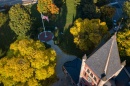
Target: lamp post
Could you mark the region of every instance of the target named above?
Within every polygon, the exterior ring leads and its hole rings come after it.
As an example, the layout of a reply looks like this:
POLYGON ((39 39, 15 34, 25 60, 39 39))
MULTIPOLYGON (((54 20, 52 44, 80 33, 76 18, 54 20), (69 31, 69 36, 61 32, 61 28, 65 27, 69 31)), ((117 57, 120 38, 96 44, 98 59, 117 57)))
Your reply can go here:
POLYGON ((116 33, 119 29, 123 19, 123 17, 120 22, 116 31, 116 33))
POLYGON ((45 33, 45 37, 47 37, 45 29, 44 22, 42 18, 43 16, 41 12, 41 16, 43 27, 45 33))
POLYGON ((119 28, 122 22, 123 18, 121 18, 121 22, 119 24, 118 28, 119 28))

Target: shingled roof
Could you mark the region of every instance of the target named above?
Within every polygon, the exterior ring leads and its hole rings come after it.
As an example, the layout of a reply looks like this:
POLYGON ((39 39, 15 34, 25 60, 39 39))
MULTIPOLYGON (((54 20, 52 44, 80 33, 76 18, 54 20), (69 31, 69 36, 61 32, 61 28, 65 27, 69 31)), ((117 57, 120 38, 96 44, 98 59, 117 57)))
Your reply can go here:
POLYGON ((116 34, 114 35, 102 46, 93 53, 86 61, 86 63, 99 78, 102 78, 102 74, 103 75, 105 74, 107 79, 109 78, 121 68, 121 65, 119 55, 117 44, 116 38, 116 34))
POLYGON ((78 58, 74 59, 73 61, 69 61, 65 63, 63 64, 65 65, 63 65, 69 74, 76 84, 78 83, 80 71, 81 67, 81 63, 82 63, 80 59, 78 58))

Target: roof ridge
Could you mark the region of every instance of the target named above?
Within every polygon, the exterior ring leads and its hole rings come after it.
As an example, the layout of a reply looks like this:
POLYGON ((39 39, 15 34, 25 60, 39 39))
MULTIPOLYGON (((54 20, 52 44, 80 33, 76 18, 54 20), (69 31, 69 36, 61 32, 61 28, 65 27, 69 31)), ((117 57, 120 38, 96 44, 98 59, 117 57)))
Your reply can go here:
POLYGON ((115 40, 114 39, 116 38, 116 34, 113 34, 115 35, 110 38, 112 38, 112 42, 108 56, 104 70, 105 74, 106 74, 108 66, 109 61, 111 56, 110 57, 113 46, 115 40))

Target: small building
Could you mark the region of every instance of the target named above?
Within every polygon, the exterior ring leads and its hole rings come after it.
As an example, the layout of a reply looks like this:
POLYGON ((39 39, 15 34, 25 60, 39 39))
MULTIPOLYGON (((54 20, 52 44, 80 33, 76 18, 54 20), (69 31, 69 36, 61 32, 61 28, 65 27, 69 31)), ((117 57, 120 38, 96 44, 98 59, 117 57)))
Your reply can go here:
POLYGON ((99 48, 92 53, 87 59, 87 56, 85 55, 83 56, 82 61, 80 59, 76 59, 72 61, 66 62, 63 66, 63 70, 65 74, 71 78, 71 82, 73 83, 73 86, 128 86, 123 84, 128 84, 129 80, 130 80, 130 76, 127 75, 129 74, 123 73, 127 71, 129 73, 126 68, 126 71, 123 70, 125 69, 124 67, 126 63, 124 62, 126 61, 122 62, 120 60, 117 44, 116 38, 116 34, 115 34, 104 44, 99 48), (123 74, 125 74, 125 81, 123 79, 122 84, 124 85, 120 85, 117 83, 121 83, 120 81, 121 76, 124 76, 123 74))

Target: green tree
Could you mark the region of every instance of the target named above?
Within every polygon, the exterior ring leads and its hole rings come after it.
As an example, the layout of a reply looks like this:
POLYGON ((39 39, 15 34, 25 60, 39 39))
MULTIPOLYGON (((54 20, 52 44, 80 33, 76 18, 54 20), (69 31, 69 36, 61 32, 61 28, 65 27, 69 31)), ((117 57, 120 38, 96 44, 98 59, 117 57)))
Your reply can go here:
POLYGON ((97 6, 100 7, 107 4, 108 2, 109 4, 109 0, 94 0, 97 6))
POLYGON ((6 52, 1 49, 0 50, 0 59, 5 53, 6 52))
POLYGON ((126 13, 129 18, 130 18, 130 2, 128 1, 127 0, 124 4, 123 9, 125 13, 126 13))
POLYGON ((130 2, 128 1, 127 0, 124 4, 123 9, 127 17, 126 21, 126 25, 129 29, 130 27, 130 2))
POLYGON ((108 16, 108 18, 112 18, 114 16, 116 9, 113 7, 105 5, 106 6, 102 6, 100 9, 102 16, 102 17, 106 19, 108 16))
POLYGON ((12 30, 19 36, 26 36, 28 32, 31 28, 31 23, 32 25, 31 20, 29 12, 25 9, 25 7, 19 4, 15 4, 17 5, 12 6, 9 11, 9 19, 10 17, 9 25, 12 30))
POLYGON ((100 19, 91 19, 93 20, 85 19, 83 20, 80 18, 78 19, 74 22, 74 26, 70 29, 70 33, 74 36, 74 43, 82 50, 91 50, 97 46, 105 34, 109 32, 106 30, 108 30, 107 26, 105 22, 101 22, 100 19))
POLYGON ((2 27, 6 22, 8 18, 7 14, 1 13, 0 11, 0 27, 2 27))
POLYGON ((93 2, 92 0, 82 0, 81 5, 80 9, 81 7, 81 15, 82 13, 81 17, 84 18, 92 19, 95 18, 99 18, 100 16, 100 14, 97 7, 96 6, 93 2))
POLYGON ((119 52, 121 59, 122 60, 128 60, 126 62, 128 63, 126 64, 130 66, 130 30, 128 29, 124 29, 123 31, 119 32, 118 32, 117 36, 117 40, 119 52))
POLYGON ((61 6, 65 3, 64 0, 54 0, 54 2, 58 8, 63 7, 61 6))
POLYGON ((58 14, 59 12, 59 8, 54 4, 52 0, 38 0, 37 9, 40 13, 44 13, 45 14, 49 13, 54 14, 58 14))
POLYGON ((34 41, 31 39, 24 39, 20 40, 17 40, 13 43, 11 44, 10 49, 10 54, 9 54, 5 57, 1 59, 0 60, 0 82, 1 82, 6 86, 40 86, 42 85, 43 82, 44 86, 49 86, 50 83, 44 84, 48 81, 45 80, 53 77, 54 79, 55 72, 56 58, 56 52, 52 49, 51 48, 47 49, 46 48, 43 43, 42 43, 39 41, 34 41), (42 83, 41 82, 42 80, 42 83))
POLYGON ((129 33, 130 35, 130 30, 128 29, 123 30, 125 31, 119 32, 118 32, 117 36, 117 40, 120 54, 120 56, 124 56, 122 57, 126 56, 130 56, 130 37, 129 33))

